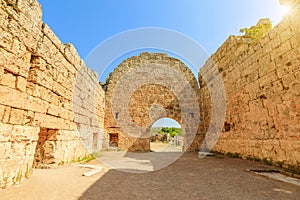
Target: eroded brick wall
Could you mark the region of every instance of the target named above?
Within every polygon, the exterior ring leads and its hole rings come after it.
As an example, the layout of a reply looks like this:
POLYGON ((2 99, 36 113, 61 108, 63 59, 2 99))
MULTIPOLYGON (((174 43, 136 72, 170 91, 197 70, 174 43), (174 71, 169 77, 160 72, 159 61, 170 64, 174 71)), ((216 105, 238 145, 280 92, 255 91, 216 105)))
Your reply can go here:
POLYGON ((98 83, 97 74, 88 68, 80 58, 72 45, 62 43, 48 26, 42 22, 42 13, 40 4, 34 0, 0 0, 0 7, 0 187, 5 187, 10 184, 18 182, 25 177, 29 176, 32 169, 33 161, 38 162, 34 166, 44 167, 66 163, 83 156, 89 152, 85 149, 92 150, 98 150, 102 145, 104 102, 104 92, 98 83), (87 86, 84 82, 89 82, 87 86))
MULTIPOLYGON (((216 74, 220 74, 223 78, 226 94, 226 117, 223 132, 214 150, 226 153, 238 153, 244 157, 252 157, 262 159, 268 159, 273 162, 286 167, 290 165, 299 167, 300 157, 300 46, 300 1, 291 0, 282 2, 289 3, 292 8, 291 13, 287 16, 263 38, 258 42, 248 40, 250 38, 230 36, 227 40, 207 62, 205 66, 199 71, 199 81, 206 75, 206 80, 212 80, 216 74)), ((208 89, 204 84, 202 84, 201 93, 201 99, 203 123, 201 127, 203 132, 207 129, 210 119, 211 104, 208 89)))

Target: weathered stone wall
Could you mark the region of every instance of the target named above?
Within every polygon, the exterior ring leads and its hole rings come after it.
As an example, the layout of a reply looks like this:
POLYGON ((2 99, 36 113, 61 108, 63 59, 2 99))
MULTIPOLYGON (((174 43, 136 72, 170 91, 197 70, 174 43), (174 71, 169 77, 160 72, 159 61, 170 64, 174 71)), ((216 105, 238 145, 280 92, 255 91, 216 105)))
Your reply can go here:
POLYGON ((119 65, 107 80, 106 92, 99 86, 97 74, 88 68, 81 59, 72 45, 62 43, 48 26, 42 22, 41 5, 35 0, 0 0, 0 187, 5 187, 29 176, 33 167, 45 168, 68 162, 109 145, 109 133, 119 133, 119 144, 122 149, 149 151, 149 129, 156 120, 163 117, 169 117, 181 124, 185 134, 185 150, 198 148, 208 128, 211 118, 212 103, 208 89, 218 74, 223 78, 227 100, 225 122, 223 132, 214 150, 224 152, 238 153, 245 157, 266 158, 286 166, 290 165, 299 167, 300 157, 300 67, 300 0, 282 0, 281 3, 287 3, 293 6, 293 12, 257 43, 248 38, 231 36, 207 62, 199 72, 200 92, 195 77, 183 63, 164 54, 154 54, 144 53, 126 60, 119 65))
POLYGON ((98 84, 97 74, 86 67, 73 46, 61 42, 47 25, 42 22, 42 13, 40 4, 34 0, 0 0, 0 188, 18 182, 23 178, 30 175, 34 160, 36 167, 48 167, 52 165, 69 162, 88 153, 85 146, 96 151, 102 144, 101 130, 103 130, 104 98, 104 92, 98 84), (89 86, 82 84, 83 81, 89 82, 89 86), (84 143, 80 138, 84 139, 84 143))
POLYGON ((114 71, 107 80, 105 120, 105 130, 107 141, 106 145, 108 146, 109 134, 119 134, 119 147, 133 151, 149 151, 150 146, 149 131, 153 123, 160 118, 167 117, 176 120, 182 127, 185 134, 185 148, 190 147, 197 131, 199 117, 197 111, 199 108, 198 102, 199 90, 196 79, 190 70, 180 61, 165 54, 155 53, 143 53, 139 56, 134 56, 122 62, 114 71), (190 112, 195 112, 193 119, 190 119, 190 112))
MULTIPOLYGON (((286 1, 292 6, 292 12, 288 15, 264 37, 258 42, 248 40, 250 38, 230 36, 227 40, 207 62, 205 66, 199 71, 199 80, 203 80, 203 76, 207 80, 211 80, 218 74, 222 75, 226 92, 226 117, 223 132, 214 150, 226 153, 238 153, 244 157, 253 157, 261 159, 268 159, 286 167, 290 165, 299 167, 300 157, 300 46, 300 1, 286 1)), ((201 95, 201 107, 203 123, 201 127, 203 133, 206 131, 210 120, 211 102, 207 86, 202 82, 201 95)))

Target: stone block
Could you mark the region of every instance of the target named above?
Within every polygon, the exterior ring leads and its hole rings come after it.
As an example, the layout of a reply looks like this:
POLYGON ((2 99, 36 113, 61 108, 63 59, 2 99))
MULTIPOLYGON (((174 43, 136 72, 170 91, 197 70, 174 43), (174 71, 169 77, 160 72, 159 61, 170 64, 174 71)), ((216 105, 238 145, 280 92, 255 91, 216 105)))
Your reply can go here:
POLYGON ((280 35, 281 43, 282 43, 289 39, 293 36, 293 33, 290 28, 288 28, 285 30, 281 33, 280 33, 279 37, 280 35))
POLYGON ((35 117, 34 120, 36 124, 40 127, 42 127, 52 129, 64 129, 65 127, 65 123, 64 119, 56 117, 49 115, 39 113, 35 113, 35 117))
POLYGON ((18 124, 22 125, 23 123, 25 111, 23 110, 12 108, 10 113, 10 117, 9 122, 11 124, 18 124))
POLYGON ((0 106, 0 122, 1 122, 4 116, 5 108, 5 106, 1 105, 0 106))
POLYGON ((10 87, 11 88, 15 88, 16 84, 16 76, 15 76, 11 73, 5 72, 7 73, 4 73, 1 77, 1 79, 0 84, 4 86, 10 87))
POLYGON ((27 81, 24 77, 18 76, 17 75, 16 84, 16 89, 20 91, 24 92, 26 91, 27 81))
POLYGON ((276 68, 275 62, 263 62, 260 64, 259 73, 259 77, 262 77, 267 74, 275 70, 276 68))
POLYGON ((43 23, 42 27, 42 31, 45 36, 48 37, 49 41, 50 39, 56 47, 56 48, 63 53, 64 51, 64 45, 60 40, 49 26, 48 24, 43 23))
POLYGON ((65 57, 75 68, 79 67, 81 63, 81 59, 76 49, 73 45, 74 44, 65 44, 64 49, 64 53, 65 57))
POLYGON ((288 74, 284 76, 283 76, 281 80, 282 80, 282 83, 284 87, 284 89, 288 90, 293 84, 295 82, 295 78, 293 74, 288 74))
POLYGON ((73 113, 69 111, 64 108, 59 106, 55 106, 50 104, 48 108, 47 113, 48 114, 59 117, 69 120, 72 120, 73 118, 73 113))
POLYGON ((24 125, 33 126, 34 126, 34 112, 30 111, 26 111, 24 115, 24 121, 23 119, 24 125))
MULTIPOLYGON (((10 151, 11 147, 11 143, 9 142, 2 142, 1 139, 1 134, 0 136, 0 160, 7 160, 10 156, 11 152, 10 151)), ((1 176, 1 172, 0 174, 1 176)))
POLYGON ((12 46, 13 36, 8 32, 2 29, 0 29, 1 30, 0 33, 0 47, 4 49, 5 50, 6 50, 10 51, 12 46))
MULTIPOLYGON (((11 50, 14 54, 15 55, 17 56, 15 57, 21 58, 25 55, 26 55, 27 50, 25 45, 23 44, 22 43, 18 38, 13 38, 11 46, 11 50)), ((27 56, 27 59, 24 59, 24 61, 29 63, 30 61, 30 57, 29 55, 29 61, 27 56)))
POLYGON ((9 121, 11 109, 11 107, 7 106, 6 105, 4 112, 2 120, 3 123, 8 123, 9 121))
POLYGON ((36 142, 29 142, 25 144, 25 148, 24 150, 25 156, 32 157, 34 157, 35 152, 36 148, 36 142))
POLYGON ((22 68, 24 68, 29 69, 30 65, 30 63, 27 63, 22 60, 22 58, 19 58, 15 55, 10 52, 5 51, 4 49, 0 48, 0 66, 2 66, 6 71, 10 72, 15 75, 19 75, 25 77, 27 77, 28 74, 29 73, 24 70, 19 70, 22 68))
POLYGON ((295 72, 299 70, 299 66, 300 62, 299 60, 291 60, 287 62, 282 62, 281 65, 277 66, 276 72, 279 78, 282 78, 286 76, 294 76, 292 75, 296 73, 295 72))
POLYGON ((26 109, 27 107, 27 110, 36 112, 45 113, 46 113, 48 106, 48 102, 45 101, 35 97, 29 96, 28 97, 26 100, 27 104, 26 109))
MULTIPOLYGON (((295 49, 299 48, 297 49, 299 49, 300 43, 300 32, 295 34, 294 34, 290 40, 291 44, 291 46, 295 49)), ((299 50, 298 51, 299 53, 299 50)))
POLYGON ((3 67, 1 65, 0 67, 0 83, 2 79, 2 78, 5 73, 5 71, 3 67))
POLYGON ((259 79, 259 83, 260 87, 262 87, 271 86, 272 82, 273 82, 279 79, 275 71, 274 71, 272 72, 271 72, 268 74, 264 76, 259 79))
POLYGON ((0 143, 4 142, 8 142, 10 138, 11 133, 13 128, 13 126, 8 124, 4 124, 0 123, 0 143))
POLYGON ((42 8, 38 1, 34 0, 35 1, 21 0, 19 2, 18 0, 16 5, 18 9, 21 13, 22 15, 19 17, 21 18, 20 21, 23 21, 24 19, 24 24, 21 25, 24 26, 33 26, 35 25, 40 26, 40 25, 42 21, 42 8), (33 23, 28 23, 31 22, 33 23))
POLYGON ((53 85, 53 92, 59 95, 60 96, 65 96, 67 92, 67 90, 60 84, 56 82, 54 82, 53 85))
POLYGON ((38 27, 36 30, 38 31, 34 31, 37 33, 31 32, 30 32, 23 27, 21 25, 18 19, 11 19, 8 25, 8 31, 15 37, 19 38, 20 42, 25 45, 28 50, 32 52, 35 52, 37 46, 39 34, 38 27))
POLYGON ((29 72, 28 81, 35 83, 36 83, 49 89, 52 90, 54 81, 50 74, 39 70, 35 68, 31 68, 29 72))
POLYGON ((42 86, 37 86, 39 93, 38 97, 43 100, 48 101, 46 102, 51 102, 51 96, 50 98, 51 94, 50 96, 51 91, 48 89, 42 86))
POLYGON ((53 92, 50 92, 50 102, 53 106, 54 105, 58 106, 60 101, 60 96, 57 94, 53 92))
POLYGON ((6 30, 9 20, 8 22, 8 14, 9 13, 5 12, 5 10, 1 8, 0 11, 0 27, 2 30, 6 30))
POLYGON ((37 141, 38 139, 38 134, 40 130, 40 128, 38 127, 25 126, 19 125, 14 125, 13 128, 12 132, 12 136, 11 141, 21 142, 22 141, 37 141))
POLYGON ((283 55, 287 52, 291 50, 292 48, 290 40, 288 40, 280 44, 277 48, 273 48, 273 50, 271 53, 270 51, 271 59, 272 60, 274 61, 277 58, 283 55))

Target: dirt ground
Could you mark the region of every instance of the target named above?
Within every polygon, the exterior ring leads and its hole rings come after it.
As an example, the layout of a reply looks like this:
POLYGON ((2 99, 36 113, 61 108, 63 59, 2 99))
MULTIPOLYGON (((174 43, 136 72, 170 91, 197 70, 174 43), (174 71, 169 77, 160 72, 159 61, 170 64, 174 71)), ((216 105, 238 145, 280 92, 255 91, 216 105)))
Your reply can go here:
MULTIPOLYGON (((105 167, 102 173, 89 177, 83 177, 82 173, 90 170, 85 168, 79 168, 77 165, 61 167, 49 170, 34 170, 33 176, 19 185, 13 186, 0 191, 0 199, 46 200, 51 199, 55 200, 76 199, 84 200, 97 199, 183 199, 278 199, 299 199, 300 195, 300 187, 258 175, 254 173, 246 171, 246 169, 268 169, 271 167, 262 165, 258 163, 232 158, 206 157, 202 159, 195 153, 185 153, 175 162, 165 168, 155 171, 144 173, 130 173, 114 169, 109 169, 105 167)), ((99 161, 95 160, 91 164, 100 165, 99 161)))
POLYGON ((182 152, 182 147, 178 146, 175 146, 167 143, 157 142, 151 142, 150 145, 150 149, 155 152, 182 152))
MULTIPOLYGON (((18 185, 12 186, 2 190, 0 188, 0 200, 66 200, 79 199, 85 191, 97 181, 104 174, 109 170, 104 168, 103 172, 90 177, 86 177, 82 176, 82 173, 90 171, 90 169, 77 167, 79 165, 72 165, 70 166, 64 166, 54 169, 35 169, 30 179, 26 179, 18 185)), ((99 162, 96 160, 92 160, 91 164, 99 165, 99 162)))

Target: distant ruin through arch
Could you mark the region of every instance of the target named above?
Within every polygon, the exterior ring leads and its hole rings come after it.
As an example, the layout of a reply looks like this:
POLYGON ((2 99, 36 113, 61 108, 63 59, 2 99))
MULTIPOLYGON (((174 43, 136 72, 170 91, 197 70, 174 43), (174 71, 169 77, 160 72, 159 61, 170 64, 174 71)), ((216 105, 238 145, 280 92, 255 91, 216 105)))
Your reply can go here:
POLYGON ((150 130, 151 132, 150 143, 151 151, 158 152, 181 152, 183 149, 184 140, 183 136, 185 135, 184 131, 185 131, 184 127, 179 123, 175 120, 171 118, 160 118, 155 121, 152 125, 150 130), (164 145, 165 142, 168 145, 164 145))

